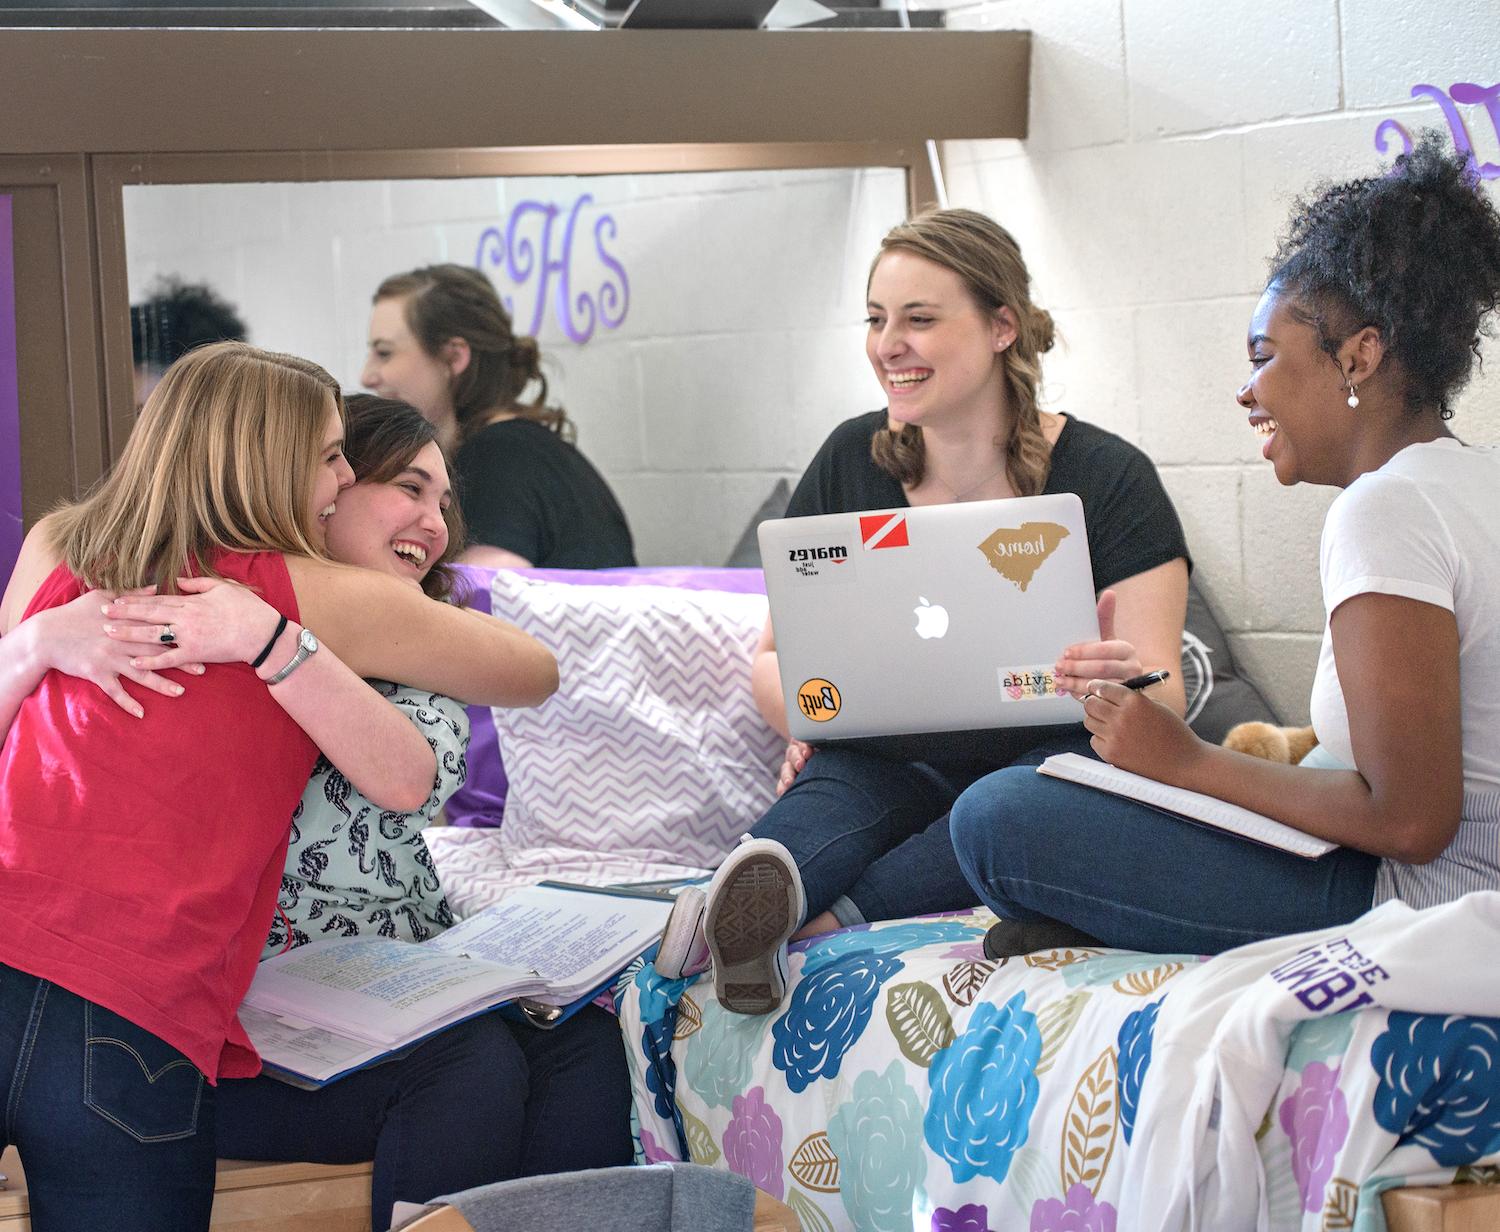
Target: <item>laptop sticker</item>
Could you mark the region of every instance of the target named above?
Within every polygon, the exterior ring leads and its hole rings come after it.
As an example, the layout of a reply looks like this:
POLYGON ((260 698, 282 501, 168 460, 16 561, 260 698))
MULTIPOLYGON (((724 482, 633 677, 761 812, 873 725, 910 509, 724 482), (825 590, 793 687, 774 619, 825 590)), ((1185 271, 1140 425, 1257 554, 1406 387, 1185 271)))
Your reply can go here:
POLYGON ((990 566, 1024 593, 1042 566, 1069 532, 1065 527, 1052 522, 1025 522, 1018 529, 998 528, 978 546, 990 566))
POLYGON ((827 722, 837 715, 841 708, 841 696, 838 689, 830 681, 820 678, 813 678, 803 683, 799 688, 797 697, 799 708, 806 717, 815 722, 827 722))
POLYGON ((1050 665, 998 669, 1002 702, 1030 701, 1057 697, 1058 693, 1054 673, 1050 665))
POLYGON ((821 581, 853 581, 855 565, 845 544, 822 542, 787 549, 787 557, 794 577, 804 580, 817 579, 821 581))
POLYGON ((909 547, 907 516, 899 514, 879 514, 859 517, 860 534, 864 548, 868 551, 909 547))

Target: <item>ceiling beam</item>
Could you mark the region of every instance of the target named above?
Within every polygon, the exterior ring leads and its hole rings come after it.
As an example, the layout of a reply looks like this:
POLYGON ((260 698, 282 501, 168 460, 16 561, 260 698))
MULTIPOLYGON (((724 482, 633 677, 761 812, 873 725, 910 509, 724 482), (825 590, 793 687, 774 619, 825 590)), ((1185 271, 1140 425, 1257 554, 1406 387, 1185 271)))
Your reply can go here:
POLYGON ((874 30, 734 31, 666 30, 593 32, 482 30, 7 30, 0 40, 0 153, 405 149, 668 142, 796 142, 1025 137, 1031 36, 1026 31, 874 30))

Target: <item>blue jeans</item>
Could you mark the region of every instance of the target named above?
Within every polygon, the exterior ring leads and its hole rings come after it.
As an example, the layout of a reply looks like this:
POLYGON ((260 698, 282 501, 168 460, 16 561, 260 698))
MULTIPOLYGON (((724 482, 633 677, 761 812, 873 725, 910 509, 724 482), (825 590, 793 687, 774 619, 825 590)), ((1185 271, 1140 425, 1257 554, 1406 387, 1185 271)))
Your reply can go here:
POLYGON ((214 1090, 182 1053, 126 1019, 49 982, 0 964, 0 1084, 4 1113, 0 1142, 18 1147, 27 1175, 32 1227, 37 1232, 200 1232, 208 1226, 215 1181, 214 1136, 214 1090))
MULTIPOLYGON (((978 897, 958 865, 949 831, 948 811, 965 788, 995 767, 993 762, 914 763, 883 758, 866 752, 830 747, 816 750, 792 785, 751 829, 755 837, 775 839, 786 846, 800 868, 810 919, 845 897, 866 921, 882 920, 975 906, 978 897)), ((1045 742, 1020 758, 1033 765, 1052 752, 1086 750, 1088 737, 1081 725, 1039 730, 1045 742)))
POLYGON ((342 1163, 373 1159, 372 1227, 387 1228, 393 1201, 424 1202, 439 1195, 521 1176, 629 1164, 634 1156, 629 1124, 630 1092, 624 1045, 616 1018, 592 1005, 548 1031, 484 1014, 436 1035, 398 1058, 354 1073, 316 1091, 301 1090, 268 1077, 221 1082, 218 1093, 218 1153, 225 1158, 342 1163))
POLYGON ((1370 909, 1379 858, 1343 847, 1313 861, 1173 817, 1149 806, 1017 767, 981 778, 964 792, 952 810, 952 834, 960 866, 984 902, 1002 918, 1025 921, 1046 918, 1067 923, 1113 947, 1160 953, 1215 954, 1244 943, 1349 922, 1370 909))

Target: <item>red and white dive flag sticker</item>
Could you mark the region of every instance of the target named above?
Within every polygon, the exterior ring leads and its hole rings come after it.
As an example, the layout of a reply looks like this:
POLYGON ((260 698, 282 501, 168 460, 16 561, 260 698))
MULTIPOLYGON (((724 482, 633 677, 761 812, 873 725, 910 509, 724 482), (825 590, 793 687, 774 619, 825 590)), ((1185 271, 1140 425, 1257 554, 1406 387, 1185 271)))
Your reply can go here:
POLYGON ((859 517, 860 534, 865 550, 874 550, 909 546, 907 516, 898 514, 879 514, 859 517))

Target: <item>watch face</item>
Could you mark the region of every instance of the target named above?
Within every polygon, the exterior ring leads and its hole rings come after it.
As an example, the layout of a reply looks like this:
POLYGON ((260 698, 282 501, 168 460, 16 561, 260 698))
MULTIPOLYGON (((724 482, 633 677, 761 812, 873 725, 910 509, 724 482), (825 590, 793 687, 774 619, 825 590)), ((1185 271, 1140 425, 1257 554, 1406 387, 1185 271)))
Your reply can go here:
POLYGON ((308 629, 304 628, 299 635, 299 646, 309 654, 314 653, 319 649, 319 644, 315 635, 308 629))

